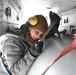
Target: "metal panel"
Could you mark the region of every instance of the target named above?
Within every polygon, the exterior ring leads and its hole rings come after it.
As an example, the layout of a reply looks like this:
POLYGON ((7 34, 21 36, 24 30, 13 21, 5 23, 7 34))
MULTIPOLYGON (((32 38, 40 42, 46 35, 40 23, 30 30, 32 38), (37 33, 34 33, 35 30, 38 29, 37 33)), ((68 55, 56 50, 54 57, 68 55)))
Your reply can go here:
MULTIPOLYGON (((33 65, 28 73, 28 75, 41 75, 41 74, 44 69, 53 58, 56 54, 65 48, 72 43, 73 39, 74 38, 72 38, 68 35, 65 36, 60 39, 57 37, 55 37, 48 39, 44 48, 44 52, 39 56, 33 65)), ((66 54, 56 61, 48 70, 45 74, 46 75, 76 75, 76 59, 75 61, 76 57, 76 49, 75 49, 71 51, 66 54)))

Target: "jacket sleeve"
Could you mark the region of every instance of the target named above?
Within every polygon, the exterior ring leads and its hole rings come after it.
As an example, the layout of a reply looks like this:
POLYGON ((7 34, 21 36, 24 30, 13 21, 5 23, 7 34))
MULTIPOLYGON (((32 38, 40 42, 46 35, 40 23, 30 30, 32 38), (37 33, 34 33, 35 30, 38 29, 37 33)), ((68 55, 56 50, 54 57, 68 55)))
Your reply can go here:
POLYGON ((7 64, 9 69, 13 75, 27 75, 27 73, 31 66, 35 60, 35 58, 33 56, 30 55, 29 51, 27 53, 24 54, 24 50, 23 49, 25 48, 23 47, 22 43, 19 42, 19 41, 16 40, 14 42, 13 39, 8 40, 4 43, 4 45, 3 45, 4 47, 3 47, 3 54, 4 54, 6 61, 7 64), (24 54, 24 55, 23 54, 24 54))

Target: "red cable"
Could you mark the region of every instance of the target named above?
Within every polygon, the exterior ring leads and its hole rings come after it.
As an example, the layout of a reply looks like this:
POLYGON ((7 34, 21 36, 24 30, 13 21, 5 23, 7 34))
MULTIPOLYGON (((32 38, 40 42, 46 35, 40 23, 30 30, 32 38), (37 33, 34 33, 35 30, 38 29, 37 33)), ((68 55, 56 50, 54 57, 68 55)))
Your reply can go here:
POLYGON ((72 35, 71 35, 74 39, 75 40, 71 43, 73 44, 71 44, 63 50, 58 53, 52 60, 45 68, 41 74, 42 75, 44 75, 47 70, 53 65, 55 61, 59 59, 61 56, 74 49, 75 47, 76 49, 76 34, 72 35))

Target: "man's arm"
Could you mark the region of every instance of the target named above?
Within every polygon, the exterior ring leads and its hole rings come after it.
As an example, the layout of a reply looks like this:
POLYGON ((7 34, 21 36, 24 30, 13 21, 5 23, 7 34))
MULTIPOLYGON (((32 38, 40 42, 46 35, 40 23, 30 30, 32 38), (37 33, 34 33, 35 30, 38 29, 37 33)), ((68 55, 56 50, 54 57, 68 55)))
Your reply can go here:
POLYGON ((29 52, 25 53, 25 55, 23 55, 24 53, 23 49, 24 49, 23 45, 18 43, 20 42, 17 40, 16 39, 13 43, 13 39, 9 39, 11 40, 7 40, 4 44, 3 51, 4 51, 3 55, 4 54, 6 61, 7 64, 10 70, 13 75, 26 75, 28 71, 33 63, 35 59, 33 56, 31 56, 29 52))

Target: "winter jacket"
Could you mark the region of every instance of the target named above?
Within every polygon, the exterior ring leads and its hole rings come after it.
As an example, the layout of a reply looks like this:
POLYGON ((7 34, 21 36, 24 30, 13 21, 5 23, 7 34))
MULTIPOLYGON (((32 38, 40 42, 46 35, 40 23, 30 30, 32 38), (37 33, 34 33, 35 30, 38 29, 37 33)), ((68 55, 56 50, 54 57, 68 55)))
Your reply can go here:
POLYGON ((5 35, 5 40, 3 40, 2 45, 2 51, 3 57, 2 57, 4 60, 5 65, 7 65, 7 67, 12 74, 13 75, 27 75, 27 73, 35 60, 35 59, 29 52, 30 46, 27 42, 25 38, 25 37, 20 36, 8 33, 5 35))

